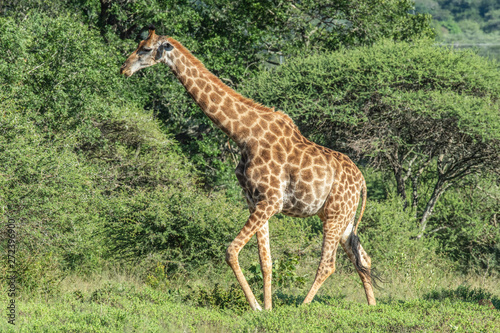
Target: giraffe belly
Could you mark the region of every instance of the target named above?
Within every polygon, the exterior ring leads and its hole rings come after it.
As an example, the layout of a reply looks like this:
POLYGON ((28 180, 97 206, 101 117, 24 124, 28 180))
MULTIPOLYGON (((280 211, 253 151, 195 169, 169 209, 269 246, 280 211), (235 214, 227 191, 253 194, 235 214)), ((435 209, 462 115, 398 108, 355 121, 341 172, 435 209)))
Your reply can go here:
POLYGON ((323 183, 309 184, 310 183, 299 182, 299 183, 287 186, 284 191, 282 212, 286 215, 298 217, 306 217, 315 215, 322 209, 330 191, 331 187, 323 183))

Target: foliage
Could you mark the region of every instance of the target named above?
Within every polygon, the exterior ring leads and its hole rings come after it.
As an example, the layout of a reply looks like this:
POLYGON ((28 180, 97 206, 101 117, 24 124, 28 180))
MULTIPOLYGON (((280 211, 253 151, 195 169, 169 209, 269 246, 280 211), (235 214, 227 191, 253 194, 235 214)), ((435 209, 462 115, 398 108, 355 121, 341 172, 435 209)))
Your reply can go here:
MULTIPOLYGON (((19 271, 20 287, 34 289, 38 286, 47 286, 57 283, 62 276, 56 268, 83 262, 87 263, 79 269, 86 271, 86 265, 96 265, 101 249, 94 247, 100 242, 90 243, 90 237, 98 228, 100 217, 89 212, 97 210, 99 187, 92 186, 92 175, 94 170, 91 166, 81 162, 71 148, 71 139, 56 138, 48 142, 44 138, 44 134, 36 127, 28 116, 21 115, 15 110, 5 108, 1 110, 2 124, 0 131, 0 162, 3 166, 0 178, 0 204, 3 214, 16 220, 17 243, 16 258, 16 267, 19 271)), ((4 225, 2 222, 1 248, 5 243, 4 225)), ((2 265, 2 270, 6 269, 7 265, 2 265)))
POLYGON ((223 288, 218 283, 210 290, 208 290, 201 288, 194 289, 191 293, 187 295, 186 300, 199 307, 204 307, 220 309, 221 310, 230 309, 236 313, 241 314, 248 310, 248 303, 240 286, 233 283, 227 290, 223 288))
POLYGON ((435 300, 442 301, 448 299, 454 301, 461 301, 473 303, 477 303, 482 300, 490 300, 497 309, 500 309, 500 298, 494 296, 489 292, 481 288, 472 288, 469 286, 460 286, 455 289, 447 289, 435 290, 430 293, 424 295, 423 298, 427 300, 435 300))
MULTIPOLYGON (((333 3, 329 1, 236 1, 220 0, 196 1, 120 0, 51 2, 46 0, 29 0, 21 3, 9 2, 2 14, 20 19, 25 16, 31 16, 40 11, 51 17, 72 13, 73 19, 83 23, 79 29, 69 30, 66 25, 61 25, 61 34, 83 34, 82 38, 99 33, 106 43, 106 47, 96 47, 88 51, 107 53, 101 56, 97 66, 90 68, 113 68, 112 63, 119 54, 126 55, 143 36, 144 28, 152 23, 156 25, 158 32, 181 40, 212 71, 233 87, 261 66, 281 63, 281 58, 311 52, 315 50, 336 50, 342 45, 348 46, 369 45, 382 38, 398 40, 412 40, 416 37, 433 36, 429 15, 410 14, 413 4, 411 0, 343 1, 333 3)), ((166 68, 157 66, 129 80, 134 89, 119 89, 118 93, 126 97, 133 95, 134 101, 154 113, 165 122, 167 130, 174 134, 185 152, 192 156, 197 168, 203 170, 209 186, 227 189, 234 198, 239 195, 233 173, 236 150, 222 133, 203 115, 166 68)), ((100 87, 105 90, 109 86, 82 82, 84 87, 100 87)), ((44 50, 47 57, 58 54, 58 50, 44 50)), ((60 90, 62 80, 55 80, 54 85, 60 90)), ((45 44, 59 45, 50 39, 45 44)), ((49 59, 49 63, 59 64, 49 59)))
MULTIPOLYGON (((141 151, 121 143, 131 139, 131 131, 124 131, 112 142, 106 141, 104 147, 94 147, 91 155, 80 155, 75 148, 80 144, 55 136, 50 141, 44 140, 43 135, 30 120, 28 116, 22 116, 15 110, 3 109, 2 116, 3 121, 0 131, 0 161, 4 167, 0 179, 0 205, 5 213, 16 220, 17 242, 17 267, 20 285, 29 289, 58 282, 62 275, 58 269, 67 268, 88 272, 99 267, 108 247, 103 245, 108 242, 102 238, 102 224, 110 217, 109 210, 113 210, 113 200, 111 194, 124 191, 132 198, 141 189, 158 186, 173 187, 179 192, 185 187, 193 186, 194 179, 187 177, 189 168, 182 165, 182 159, 172 151, 167 155, 159 151, 168 151, 170 141, 156 142, 152 139, 156 133, 150 130, 145 137, 139 137, 141 151), (107 162, 95 162, 95 155, 107 156, 107 162)), ((2 232, 1 245, 5 244, 6 234, 2 232)), ((133 130, 133 121, 128 120, 127 125, 133 130)), ((136 117, 136 121, 144 120, 136 117)))
POLYGON ((72 130, 76 136, 84 136, 91 140, 97 134, 91 120, 97 120, 108 117, 109 111, 109 100, 117 97, 113 88, 118 76, 110 70, 115 64, 116 59, 112 51, 103 48, 97 35, 75 20, 75 16, 62 16, 52 20, 34 12, 19 28, 16 21, 10 18, 0 18, 1 43, 0 80, 10 98, 15 100, 21 112, 31 112, 32 121, 50 137, 56 132, 64 130, 72 130))
POLYGON ((183 265, 196 266, 212 261, 223 262, 226 248, 235 236, 246 219, 241 209, 232 207, 220 194, 214 194, 209 197, 203 195, 199 190, 186 188, 181 189, 173 188, 158 188, 154 190, 137 192, 132 197, 128 192, 110 199, 108 211, 109 217, 102 228, 106 238, 111 242, 114 255, 118 257, 125 257, 135 261, 139 260, 153 253, 160 253, 165 260, 183 265))
POLYGON ((462 183, 459 189, 448 192, 437 206, 435 215, 429 222, 430 226, 442 245, 439 250, 447 256, 458 262, 463 271, 480 271, 484 274, 488 274, 500 266, 500 229, 498 225, 498 216, 500 204, 500 196, 498 179, 486 177, 480 179, 473 179, 462 183))
POLYGON ((193 43, 192 50, 196 53, 202 49, 208 63, 216 66, 216 70, 229 74, 231 80, 240 80, 250 65, 259 59, 267 59, 276 52, 284 54, 296 54, 305 47, 311 49, 336 49, 341 45, 368 45, 382 38, 388 38, 398 40, 410 40, 417 36, 432 36, 433 33, 429 26, 430 19, 429 15, 410 13, 414 3, 408 0, 372 1, 342 1, 334 3, 327 1, 255 1, 250 3, 245 1, 209 0, 203 2, 191 1, 148 1, 140 0, 130 1, 120 0, 80 1, 74 0, 62 3, 39 0, 29 0, 23 3, 9 2, 1 14, 19 17, 35 10, 41 10, 49 15, 76 13, 90 26, 98 29, 101 35, 110 43, 116 43, 116 37, 123 39, 134 38, 152 23, 160 30, 172 36, 185 36, 193 43))
MULTIPOLYGON (((299 255, 293 255, 283 259, 275 259, 273 262, 272 271, 273 285, 278 290, 285 288, 290 288, 291 286, 304 287, 305 283, 305 276, 299 276, 296 271, 299 263, 299 255)), ((263 279, 260 264, 256 263, 252 263, 248 270, 249 273, 247 277, 249 284, 254 285, 258 289, 263 289, 263 279)))
POLYGON ((254 78, 246 81, 241 91, 265 103, 276 106, 293 116, 306 134, 310 134, 325 143, 333 144, 332 128, 328 127, 331 121, 359 124, 363 122, 369 110, 364 110, 362 106, 371 107, 377 102, 370 100, 376 92, 397 108, 393 112, 401 111, 396 103, 410 103, 408 107, 418 113, 438 119, 454 116, 460 119, 460 128, 468 134, 476 134, 482 137, 498 138, 498 117, 495 107, 500 93, 499 74, 496 63, 474 55, 471 51, 455 52, 449 49, 434 47, 430 41, 423 40, 415 43, 396 43, 385 41, 371 47, 314 55, 306 58, 297 58, 272 71, 264 71, 254 78), (321 113, 329 118, 321 122, 319 129, 315 124, 309 127, 304 123, 308 120, 315 120, 314 116, 321 113), (459 98, 458 104, 468 103, 463 109, 459 106, 444 108, 447 99, 459 98), (480 104, 474 112, 466 112, 475 104, 480 104), (320 131, 326 132, 323 137, 317 137, 320 131), (409 96, 405 94, 423 94, 409 96), (439 93, 446 94, 442 98, 439 93), (431 97, 426 101, 424 97, 431 97))
MULTIPOLYGON (((125 196, 130 200, 149 191, 167 191, 181 195, 186 190, 206 198, 206 194, 196 189, 198 181, 197 174, 173 140, 160 129, 160 125, 151 115, 136 107, 136 102, 129 100, 128 83, 120 78, 115 69, 119 64, 115 49, 104 47, 99 35, 86 29, 72 16, 62 16, 51 19, 35 13, 24 20, 20 29, 14 19, 0 17, 0 54, 0 85, 6 88, 0 91, 0 162, 3 166, 0 176, 0 204, 3 216, 13 217, 17 222, 17 264, 19 289, 52 291, 65 275, 65 270, 76 270, 85 275, 100 268, 112 245, 103 236, 103 226, 111 217, 110 213, 122 207, 116 197, 125 196)), ((0 247, 4 249, 6 237, 3 226, 0 247)), ((7 266, 1 265, 3 273, 7 266)))

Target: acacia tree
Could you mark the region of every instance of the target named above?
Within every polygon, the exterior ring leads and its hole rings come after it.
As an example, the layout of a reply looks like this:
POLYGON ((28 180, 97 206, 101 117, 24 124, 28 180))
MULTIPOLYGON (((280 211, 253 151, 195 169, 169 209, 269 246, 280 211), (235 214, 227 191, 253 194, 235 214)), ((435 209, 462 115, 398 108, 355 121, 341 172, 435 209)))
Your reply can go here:
POLYGON ((499 172, 500 158, 500 72, 496 64, 467 51, 458 52, 433 46, 429 41, 410 43, 397 43, 386 41, 372 46, 317 55, 304 59, 297 58, 272 71, 265 72, 245 82, 242 90, 259 101, 283 110, 295 119, 302 131, 312 139, 325 145, 361 158, 369 158, 372 164, 392 172, 397 186, 397 193, 403 199, 405 208, 411 207, 419 221, 422 236, 438 200, 450 188, 457 185, 469 175, 484 172, 499 172))
MULTIPOLYGON (((397 193, 403 200, 405 209, 411 205, 416 218, 420 220, 421 237, 426 229, 428 221, 440 197, 451 187, 457 185, 469 175, 484 172, 498 172, 500 147, 496 133, 482 132, 475 127, 463 128, 463 116, 474 112, 478 117, 476 127, 482 121, 481 116, 486 111, 490 112, 492 128, 498 130, 498 120, 494 120, 495 106, 498 113, 499 102, 493 103, 490 98, 465 97, 459 94, 445 94, 441 92, 405 93, 404 100, 395 100, 394 96, 381 96, 375 93, 364 105, 368 119, 357 126, 350 126, 337 135, 347 135, 346 144, 359 155, 370 156, 374 164, 382 168, 390 168, 397 185, 397 193), (430 196, 422 194, 429 189, 420 185, 432 183, 430 196)), ((343 140, 337 136, 336 140, 343 140)))

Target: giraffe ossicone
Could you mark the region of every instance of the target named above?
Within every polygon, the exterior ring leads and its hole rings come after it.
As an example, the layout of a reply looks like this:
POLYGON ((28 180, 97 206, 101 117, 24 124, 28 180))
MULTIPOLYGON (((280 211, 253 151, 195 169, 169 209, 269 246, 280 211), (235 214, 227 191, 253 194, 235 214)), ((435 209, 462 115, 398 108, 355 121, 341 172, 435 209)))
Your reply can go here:
POLYGON ((251 308, 255 310, 261 309, 239 266, 238 255, 243 246, 256 234, 264 287, 264 309, 272 309, 271 290, 272 264, 270 250, 268 221, 275 213, 283 213, 290 216, 303 217, 318 215, 323 223, 323 242, 321 259, 314 282, 304 301, 310 303, 323 282, 334 272, 337 247, 340 243, 355 266, 364 286, 368 304, 376 305, 372 284, 371 260, 362 247, 354 227, 356 210, 362 193, 363 203, 356 225, 360 222, 366 203, 366 186, 364 178, 358 168, 346 155, 321 146, 306 139, 288 116, 282 112, 266 107, 240 95, 207 70, 203 64, 175 39, 155 34, 154 27, 150 27, 147 39, 140 42, 137 49, 131 54, 121 68, 120 73, 128 77, 139 70, 160 63, 167 64, 194 100, 208 117, 240 147, 241 159, 235 171, 249 206, 250 215, 245 225, 227 249, 226 258, 243 290, 251 308))

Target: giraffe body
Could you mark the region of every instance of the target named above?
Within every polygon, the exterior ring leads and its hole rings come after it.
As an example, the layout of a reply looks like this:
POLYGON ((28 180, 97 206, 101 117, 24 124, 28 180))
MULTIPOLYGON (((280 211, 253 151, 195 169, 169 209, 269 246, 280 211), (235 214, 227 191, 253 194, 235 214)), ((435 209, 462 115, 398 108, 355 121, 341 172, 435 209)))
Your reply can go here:
POLYGON ((361 192, 364 198, 358 224, 363 213, 366 200, 366 186, 362 174, 353 162, 345 155, 319 145, 306 139, 288 116, 279 111, 263 106, 240 95, 225 85, 183 46, 174 39, 156 35, 154 29, 150 29, 148 38, 140 43, 121 68, 121 73, 128 76, 143 68, 162 62, 169 66, 187 91, 208 117, 238 145, 241 151, 241 159, 235 171, 238 180, 244 191, 251 216, 226 252, 226 260, 233 270, 252 309, 261 309, 239 267, 238 254, 243 246, 256 234, 264 283, 264 304, 266 309, 271 309, 271 284, 272 264, 270 252, 268 219, 273 215, 280 212, 290 216, 303 217, 318 215, 323 222, 323 242, 322 255, 315 280, 304 302, 310 302, 321 285, 334 270, 337 247, 340 243, 356 267, 363 283, 369 304, 375 304, 370 273, 371 262, 369 257, 360 245, 354 229, 354 220, 361 192))

